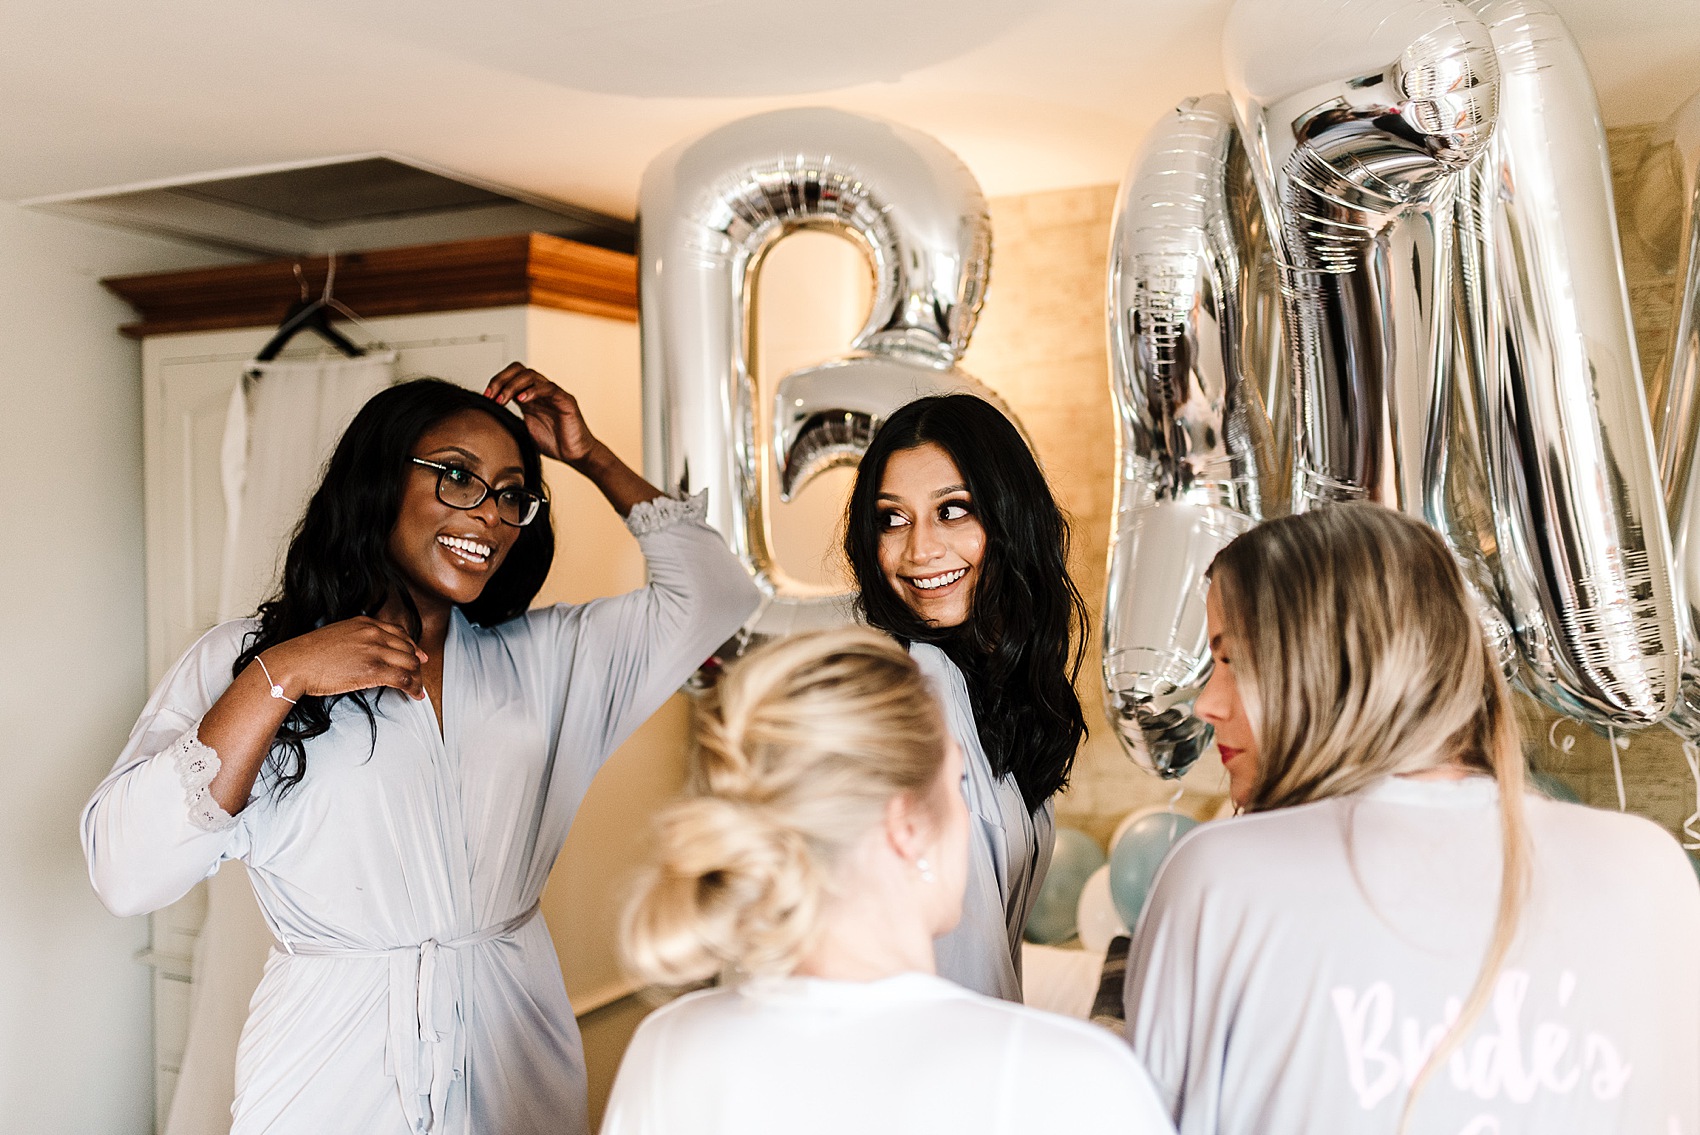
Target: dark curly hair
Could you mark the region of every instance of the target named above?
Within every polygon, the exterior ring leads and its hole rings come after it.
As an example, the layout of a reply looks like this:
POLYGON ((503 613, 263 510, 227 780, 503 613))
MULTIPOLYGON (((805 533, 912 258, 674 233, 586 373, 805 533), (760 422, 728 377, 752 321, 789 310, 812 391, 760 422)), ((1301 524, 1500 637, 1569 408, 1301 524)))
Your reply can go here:
MULTIPOLYGON (((525 487, 544 494, 540 452, 520 419, 484 395, 439 379, 419 379, 385 389, 366 402, 341 436, 288 548, 278 592, 258 607, 259 628, 248 635, 232 670, 238 675, 261 651, 330 623, 379 612, 393 595, 407 612, 409 634, 417 638, 423 627, 405 580, 388 554, 388 542, 397 521, 416 443, 425 430, 467 409, 486 413, 512 436, 521 454, 525 487)), ((554 556, 554 536, 546 507, 532 523, 520 529, 514 546, 477 598, 459 608, 471 623, 490 626, 523 614, 543 584, 554 556)), ((306 772, 306 742, 328 731, 334 706, 346 697, 364 713, 376 740, 376 689, 326 697, 302 696, 275 735, 263 772, 279 798, 302 781, 306 772)))
POLYGON ((843 546, 859 591, 858 604, 865 621, 905 642, 936 643, 964 673, 981 742, 996 776, 1013 773, 1029 809, 1036 810, 1066 784, 1087 727, 1074 684, 1086 649, 1086 607, 1068 572, 1069 526, 1023 437, 992 404, 969 394, 922 398, 899 409, 885 421, 861 459, 847 509, 843 546), (940 446, 956 465, 970 493, 970 506, 986 532, 986 548, 967 621, 958 628, 935 627, 920 619, 888 584, 879 566, 879 487, 891 454, 930 443, 940 446))

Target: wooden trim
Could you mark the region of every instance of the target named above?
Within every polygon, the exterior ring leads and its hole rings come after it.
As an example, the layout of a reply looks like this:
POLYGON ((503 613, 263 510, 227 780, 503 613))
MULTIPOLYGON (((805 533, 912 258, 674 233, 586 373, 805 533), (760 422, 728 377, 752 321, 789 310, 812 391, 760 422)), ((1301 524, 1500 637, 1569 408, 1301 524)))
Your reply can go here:
MULTIPOLYGON (((632 321, 637 319, 636 257, 539 233, 348 253, 336 257, 334 297, 364 318, 506 306, 533 305, 632 321)), ((298 264, 311 294, 321 290, 329 265, 328 257, 316 256, 222 267, 109 278, 101 283, 131 304, 140 320, 120 326, 121 333, 134 338, 194 331, 277 325, 301 292, 295 269, 298 264)))

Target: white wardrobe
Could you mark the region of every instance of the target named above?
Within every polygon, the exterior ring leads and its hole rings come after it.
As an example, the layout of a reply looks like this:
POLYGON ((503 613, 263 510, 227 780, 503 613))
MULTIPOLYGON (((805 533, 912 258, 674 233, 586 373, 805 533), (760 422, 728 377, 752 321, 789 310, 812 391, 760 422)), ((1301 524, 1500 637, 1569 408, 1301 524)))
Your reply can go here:
MULTIPOLYGON (((526 237, 363 254, 339 265, 335 292, 362 320, 337 324, 351 339, 397 352, 397 379, 432 375, 478 388, 508 361, 521 360, 551 376, 577 396, 592 428, 635 466, 641 463, 641 411, 633 259, 534 234, 526 237)), ((143 338, 148 664, 155 681, 194 638, 216 620, 225 529, 221 452, 231 391, 297 291, 293 264, 243 266, 106 281, 137 308, 143 321, 125 329, 143 338)), ((594 1123, 630 1031, 651 1005, 622 974, 615 953, 615 928, 629 875, 643 855, 648 814, 682 784, 688 707, 678 695, 622 748, 594 782, 543 898, 542 909, 557 943, 569 993, 584 1032, 594 1123)), ((620 592, 643 584, 643 565, 636 544, 596 491, 570 470, 547 463, 558 552, 539 604, 620 592)), ((166 1131, 196 991, 190 977, 207 901, 205 883, 173 907, 152 916, 151 948, 141 960, 153 967, 157 1129, 166 1131)), ((305 332, 292 340, 282 359, 311 356, 329 348, 305 332)), ((327 268, 323 258, 303 261, 301 277, 316 294, 327 268)))

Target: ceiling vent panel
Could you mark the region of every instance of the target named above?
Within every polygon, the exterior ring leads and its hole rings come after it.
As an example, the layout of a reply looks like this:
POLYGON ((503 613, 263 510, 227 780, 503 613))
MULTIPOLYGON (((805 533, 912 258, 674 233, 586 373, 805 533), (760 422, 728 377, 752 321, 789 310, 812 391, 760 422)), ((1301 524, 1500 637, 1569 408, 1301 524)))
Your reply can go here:
POLYGON ((59 214, 174 237, 231 252, 267 257, 308 255, 541 232, 616 251, 635 251, 635 225, 625 220, 501 186, 392 154, 371 153, 307 162, 223 171, 176 179, 32 199, 21 204, 59 214))

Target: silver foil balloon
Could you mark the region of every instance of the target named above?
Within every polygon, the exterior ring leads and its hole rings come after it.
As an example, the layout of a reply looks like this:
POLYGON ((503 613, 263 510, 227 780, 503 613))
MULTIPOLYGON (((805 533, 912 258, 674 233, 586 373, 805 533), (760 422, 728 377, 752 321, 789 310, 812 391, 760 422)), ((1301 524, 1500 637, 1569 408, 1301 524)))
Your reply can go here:
POLYGON ((988 390, 954 366, 969 342, 989 272, 990 226, 984 197, 967 167, 934 138, 892 123, 826 109, 796 109, 747 117, 667 151, 647 168, 640 191, 639 242, 646 474, 670 492, 708 489, 709 519, 748 567, 768 598, 745 632, 767 636, 846 621, 850 596, 797 582, 782 571, 770 552, 750 340, 753 297, 763 256, 783 237, 803 228, 834 230, 861 246, 873 267, 876 293, 868 320, 842 357, 785 377, 771 407, 772 447, 784 499, 790 499, 822 470, 856 461, 887 414, 915 397, 962 390, 996 401, 988 390))
POLYGON ((1696 435, 1700 428, 1700 94, 1694 95, 1650 135, 1647 154, 1636 173, 1632 214, 1638 235, 1657 267, 1674 278, 1675 288, 1668 335, 1646 384, 1673 542, 1674 566, 1684 664, 1679 694, 1669 719, 1671 727, 1690 740, 1700 740, 1700 606, 1700 497, 1694 484, 1700 465, 1695 462, 1696 435))
POLYGON ((1119 471, 1103 623, 1103 676, 1106 711, 1126 752, 1141 766, 1168 778, 1185 773, 1210 743, 1211 728, 1191 713, 1191 703, 1211 668, 1205 620, 1205 570, 1224 544, 1282 505, 1284 472, 1259 385, 1280 325, 1269 320, 1268 296, 1255 288, 1259 267, 1271 261, 1256 192, 1226 96, 1190 99, 1157 124, 1125 177, 1115 212, 1108 277, 1111 389, 1119 425, 1119 471))
POLYGON ((1538 0, 1469 0, 1490 30, 1501 66, 1500 120, 1491 151, 1471 179, 1476 221, 1465 220, 1460 255, 1480 280, 1493 278, 1498 302, 1464 303, 1470 319, 1488 321, 1464 333, 1477 343, 1503 344, 1503 356, 1480 366, 1482 431, 1487 446, 1501 592, 1525 665, 1521 681, 1553 709, 1604 725, 1639 726, 1657 721, 1669 708, 1678 680, 1679 657, 1666 522, 1631 326, 1614 217, 1605 142, 1592 87, 1579 52, 1556 13, 1538 0))
POLYGON ((1515 658, 1510 628, 1497 606, 1493 574, 1478 532, 1487 495, 1469 391, 1459 389, 1454 361, 1453 211, 1462 173, 1488 145, 1497 113, 1499 68, 1488 31, 1463 5, 1449 0, 1357 0, 1321 5, 1311 0, 1242 0, 1230 13, 1224 51, 1235 104, 1280 254, 1288 345, 1299 398, 1295 435, 1293 505, 1296 511, 1340 500, 1371 499, 1425 520, 1445 536, 1469 579, 1487 635, 1507 669, 1515 658))
POLYGON ((1230 13, 1225 46, 1227 69, 1241 126, 1281 254, 1289 346, 1303 412, 1295 433, 1295 507, 1366 497, 1410 508, 1427 494, 1432 424, 1449 364, 1449 224, 1430 219, 1449 208, 1458 173, 1489 142, 1497 100, 1497 65, 1485 27, 1452 0, 1375 0, 1319 5, 1309 0, 1241 0, 1230 13))

